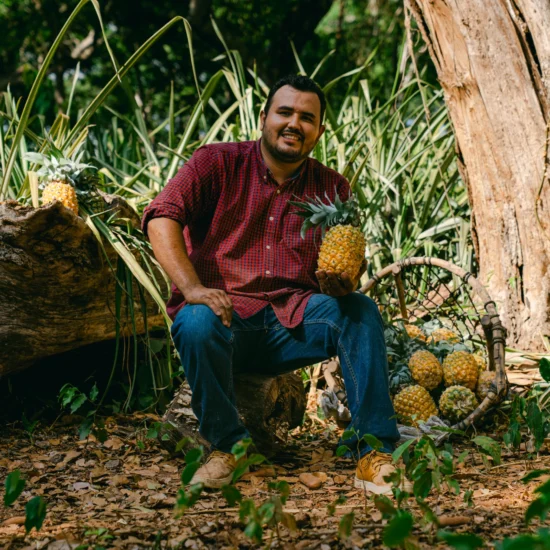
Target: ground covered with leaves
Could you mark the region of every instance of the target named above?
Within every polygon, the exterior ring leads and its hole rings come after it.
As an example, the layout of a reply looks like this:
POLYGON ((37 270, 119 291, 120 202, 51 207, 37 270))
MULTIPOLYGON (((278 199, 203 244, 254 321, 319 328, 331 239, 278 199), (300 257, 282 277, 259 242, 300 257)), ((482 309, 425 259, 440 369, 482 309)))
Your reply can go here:
MULTIPOLYGON (((22 493, 11 506, 0 508, 0 547, 7 548, 245 548, 266 547, 295 549, 366 548, 405 544, 423 548, 446 548, 449 544, 441 540, 440 532, 477 534, 491 548, 496 541, 538 529, 538 519, 526 528, 525 513, 542 479, 522 483, 522 478, 531 471, 550 469, 550 457, 544 448, 537 454, 521 449, 512 452, 503 447, 501 462, 468 437, 453 442, 451 452, 455 461, 452 476, 443 475, 440 491, 433 486, 422 507, 412 498, 401 505, 414 516, 414 524, 407 539, 399 541, 399 530, 408 529, 408 519, 388 509, 388 501, 377 501, 353 487, 354 462, 335 455, 339 429, 312 414, 303 427, 294 432, 290 445, 285 452, 258 466, 234 485, 241 497, 241 504, 229 501, 216 491, 204 491, 195 502, 181 514, 174 513, 179 499, 181 505, 181 476, 186 464, 183 456, 170 456, 153 437, 151 429, 159 419, 152 415, 133 414, 106 419, 107 438, 102 444, 92 436, 85 440, 78 439, 78 418, 62 417, 50 427, 41 428, 30 434, 17 425, 3 426, 0 435, 0 480, 18 469, 26 483, 22 493), (33 529, 25 536, 25 503, 39 495, 46 504, 45 517, 40 530, 33 529), (387 525, 400 522, 393 534, 387 525), (243 514, 243 501, 249 501, 243 514)), ((498 434, 488 433, 496 442, 498 434)))

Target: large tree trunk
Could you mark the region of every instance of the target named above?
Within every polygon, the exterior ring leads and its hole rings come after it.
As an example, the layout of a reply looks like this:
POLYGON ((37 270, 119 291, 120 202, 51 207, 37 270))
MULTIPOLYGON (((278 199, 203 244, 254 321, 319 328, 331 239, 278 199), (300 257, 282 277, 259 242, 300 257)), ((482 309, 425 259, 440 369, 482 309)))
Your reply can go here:
POLYGON ((550 2, 546 0, 517 0, 510 2, 499 0, 405 0, 418 24, 437 70, 454 127, 461 173, 468 187, 472 212, 472 232, 480 270, 479 278, 495 301, 508 332, 508 343, 525 348, 541 348, 544 336, 550 334, 550 190, 548 163, 548 125, 550 117, 550 2))
MULTIPOLYGON (((116 325, 115 313, 115 279, 96 238, 83 220, 58 202, 36 209, 19 205, 14 200, 0 205, 0 377, 24 369, 39 359, 93 343, 114 338, 116 325)), ((121 216, 137 223, 139 219, 130 207, 120 199, 108 198, 110 208, 117 208, 121 216)), ((148 300, 148 326, 161 325, 163 320, 154 301, 148 300)), ((127 319, 122 318, 121 334, 130 334, 133 328, 127 319)), ((137 333, 144 332, 144 323, 137 303, 137 333)), ((116 267, 117 256, 113 248, 107 248, 110 262, 116 267)))

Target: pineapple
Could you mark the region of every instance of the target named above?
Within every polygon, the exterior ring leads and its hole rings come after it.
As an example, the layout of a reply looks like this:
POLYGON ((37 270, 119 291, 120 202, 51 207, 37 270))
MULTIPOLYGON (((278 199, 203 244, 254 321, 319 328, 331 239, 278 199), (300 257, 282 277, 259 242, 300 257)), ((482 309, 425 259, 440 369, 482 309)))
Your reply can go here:
POLYGON ((473 356, 478 366, 479 370, 479 374, 481 375, 481 373, 487 370, 487 366, 485 360, 482 355, 477 354, 479 353, 474 353, 473 356))
POLYGON ((465 351, 455 351, 448 355, 443 362, 443 373, 446 386, 461 385, 473 391, 476 387, 479 373, 479 368, 477 363, 472 354, 465 351))
POLYGON ((427 343, 434 344, 441 341, 447 341, 450 343, 458 343, 460 340, 460 336, 455 332, 447 328, 443 327, 434 330, 431 334, 427 343))
POLYGON ((66 159, 59 150, 53 148, 50 157, 43 154, 37 153, 26 153, 25 158, 38 165, 42 165, 42 167, 37 173, 42 180, 40 187, 42 190, 42 204, 48 204, 58 199, 63 205, 71 210, 78 216, 78 203, 76 186, 78 178, 84 169, 94 167, 79 162, 82 154, 78 156, 75 160, 66 159))
POLYGON ((479 376, 479 377, 476 389, 476 394, 479 400, 482 401, 487 397, 491 384, 495 378, 495 372, 491 371, 483 371, 479 376))
POLYGON ((411 357, 408 364, 410 370, 413 378, 419 385, 429 390, 435 389, 441 382, 443 378, 443 370, 441 365, 437 358, 430 352, 426 350, 418 350, 411 357))
POLYGON ((425 342, 426 340, 426 336, 421 329, 421 328, 415 325, 407 324, 404 325, 405 330, 410 338, 413 339, 417 339, 425 342))
POLYGON ((395 411, 403 423, 407 425, 418 426, 418 422, 425 422, 432 416, 437 415, 438 411, 435 403, 428 391, 424 387, 417 385, 406 387, 399 393, 395 397, 393 402, 395 411))
POLYGON ((299 207, 300 211, 293 213, 305 218, 301 230, 301 235, 303 239, 307 230, 312 227, 321 226, 323 235, 323 239, 318 258, 318 269, 334 273, 339 276, 343 273, 347 273, 352 281, 357 282, 362 264, 365 256, 366 240, 361 228, 361 213, 355 197, 351 196, 349 200, 342 202, 337 193, 334 203, 329 200, 327 205, 318 197, 307 202, 290 201, 291 205, 299 207))
POLYGON ((447 388, 442 394, 439 401, 439 405, 442 415, 452 421, 457 422, 462 420, 475 410, 478 404, 475 394, 469 389, 463 386, 458 385, 454 385, 447 388))

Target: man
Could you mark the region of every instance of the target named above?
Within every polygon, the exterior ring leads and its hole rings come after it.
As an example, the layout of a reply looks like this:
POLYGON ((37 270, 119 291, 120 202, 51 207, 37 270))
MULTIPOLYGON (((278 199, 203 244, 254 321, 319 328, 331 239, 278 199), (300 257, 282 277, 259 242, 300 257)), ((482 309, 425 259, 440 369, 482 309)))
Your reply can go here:
POLYGON ((230 452, 233 445, 249 435, 238 416, 233 387, 233 371, 246 368, 273 374, 293 371, 336 355, 340 358, 352 420, 350 426, 361 436, 369 432, 384 444, 383 452, 376 452, 355 437, 343 443, 358 451, 355 485, 377 493, 390 492, 390 487, 382 478, 394 470, 390 453, 399 437, 388 389, 388 375, 382 322, 376 304, 366 296, 353 292, 359 281, 315 269, 320 237, 310 230, 304 240, 300 236, 301 219, 287 201, 314 196, 347 199, 351 188, 344 177, 308 156, 326 130, 322 122, 327 102, 321 89, 307 76, 288 76, 277 83, 270 91, 261 119, 262 138, 256 142, 214 144, 200 148, 144 212, 143 225, 158 260, 174 282, 167 312, 175 320, 171 331, 193 394, 192 408, 199 421, 200 433, 216 449, 192 480, 214 488, 229 482, 236 465, 230 452))

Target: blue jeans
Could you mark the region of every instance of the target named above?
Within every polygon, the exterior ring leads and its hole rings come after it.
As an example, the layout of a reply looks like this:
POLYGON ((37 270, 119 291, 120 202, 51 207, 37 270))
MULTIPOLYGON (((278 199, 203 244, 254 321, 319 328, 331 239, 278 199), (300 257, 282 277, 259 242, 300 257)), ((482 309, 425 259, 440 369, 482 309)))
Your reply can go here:
MULTIPOLYGON (((391 452, 399 437, 389 392, 388 368, 382 321, 376 304, 368 297, 359 293, 352 293, 343 297, 335 298, 320 294, 313 295, 308 302, 302 323, 294 329, 283 328, 270 305, 246 320, 234 313, 230 329, 226 327, 207 305, 187 305, 179 311, 172 328, 172 335, 192 391, 192 408, 199 422, 201 435, 216 449, 229 453, 233 444, 249 435, 239 416, 235 403, 233 372, 246 370, 266 374, 282 374, 308 366, 338 355, 342 369, 351 417, 350 429, 354 428, 358 435, 371 434, 383 442, 385 452, 391 452)), ((359 446, 361 455, 371 449, 363 442, 357 445, 357 436, 342 442, 355 452, 359 446)))

